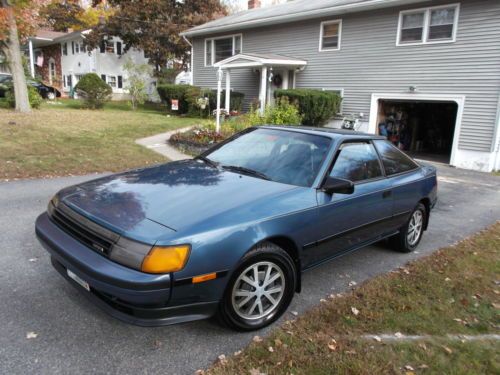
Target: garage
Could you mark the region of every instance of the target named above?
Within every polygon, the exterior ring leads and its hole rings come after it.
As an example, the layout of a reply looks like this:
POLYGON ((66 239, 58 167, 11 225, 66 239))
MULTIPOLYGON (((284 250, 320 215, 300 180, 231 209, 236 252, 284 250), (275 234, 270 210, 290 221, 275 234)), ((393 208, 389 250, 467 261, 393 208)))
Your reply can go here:
POLYGON ((450 164, 454 143, 459 105, 456 101, 449 101, 394 99, 382 99, 377 100, 378 106, 377 110, 376 133, 386 136, 395 145, 400 149, 415 158, 443 163, 450 164))

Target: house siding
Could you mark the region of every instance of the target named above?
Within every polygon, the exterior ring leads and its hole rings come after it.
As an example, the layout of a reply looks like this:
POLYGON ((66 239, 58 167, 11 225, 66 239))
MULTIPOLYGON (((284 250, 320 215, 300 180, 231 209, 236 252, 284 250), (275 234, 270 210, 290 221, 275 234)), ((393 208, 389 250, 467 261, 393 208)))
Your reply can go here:
MULTIPOLYGON (((457 3, 453 1, 435 1, 402 7, 344 15, 247 30, 243 30, 243 53, 272 53, 307 60, 308 66, 296 75, 296 87, 324 89, 344 89, 343 113, 363 113, 367 120, 370 113, 371 97, 373 93, 408 93, 409 86, 414 85, 420 94, 462 95, 465 100, 458 145, 458 149, 491 152, 494 146, 495 130, 500 90, 500 2, 496 0, 461 0, 456 42, 451 43, 396 46, 399 11, 437 5, 457 3), (319 52, 320 22, 333 19, 342 19, 341 50, 319 52)), ((216 70, 211 67, 204 67, 204 37, 194 39, 194 84, 205 87, 216 87, 216 70)), ((231 72, 232 89, 244 92, 248 100, 258 97, 259 75, 248 69, 231 72)))

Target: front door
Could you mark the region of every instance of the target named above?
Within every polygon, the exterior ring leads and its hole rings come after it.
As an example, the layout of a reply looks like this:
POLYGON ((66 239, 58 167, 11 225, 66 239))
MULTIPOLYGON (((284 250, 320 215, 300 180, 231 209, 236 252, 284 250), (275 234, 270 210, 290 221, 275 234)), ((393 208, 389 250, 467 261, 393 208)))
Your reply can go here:
POLYGON ((371 142, 349 142, 342 145, 338 151, 334 165, 330 172, 331 176, 350 180, 355 183, 354 194, 327 194, 318 190, 317 194, 318 204, 318 214, 317 243, 305 250, 305 259, 306 267, 361 246, 380 237, 386 232, 385 224, 392 216, 392 198, 391 183, 384 177, 378 156, 371 142))

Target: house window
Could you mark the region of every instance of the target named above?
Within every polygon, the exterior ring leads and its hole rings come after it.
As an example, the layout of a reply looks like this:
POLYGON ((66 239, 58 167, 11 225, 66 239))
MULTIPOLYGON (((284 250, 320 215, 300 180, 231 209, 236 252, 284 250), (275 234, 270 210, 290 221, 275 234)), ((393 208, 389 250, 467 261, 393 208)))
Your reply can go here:
POLYGON ((66 81, 67 87, 72 88, 72 77, 71 75, 67 75, 66 77, 66 81))
POLYGON ((76 54, 83 53, 85 53, 85 50, 83 42, 75 42, 74 45, 74 49, 76 54))
POLYGON ((113 53, 115 52, 114 43, 115 42, 111 42, 107 41, 105 43, 105 52, 108 53, 113 53))
POLYGON ((76 83, 77 83, 82 79, 83 75, 81 74, 77 74, 76 73, 75 78, 76 83))
POLYGON ((50 57, 49 62, 49 81, 52 85, 56 77, 56 64, 54 59, 50 57))
POLYGON ((453 42, 455 39, 458 20, 459 4, 432 7, 408 11, 404 11, 400 13, 397 41, 397 45, 404 45, 421 44, 445 42, 453 42))
POLYGON ((334 21, 327 21, 321 23, 320 32, 320 44, 319 51, 340 50, 341 30, 342 20, 336 20, 334 21))
POLYGON ((68 52, 67 43, 62 43, 62 54, 66 56, 68 55, 68 52))
POLYGON ((218 38, 208 39, 205 40, 205 65, 210 66, 218 62, 242 52, 242 34, 227 36, 218 38))
POLYGON ((107 76, 107 82, 112 88, 116 88, 117 86, 117 80, 116 76, 107 76))

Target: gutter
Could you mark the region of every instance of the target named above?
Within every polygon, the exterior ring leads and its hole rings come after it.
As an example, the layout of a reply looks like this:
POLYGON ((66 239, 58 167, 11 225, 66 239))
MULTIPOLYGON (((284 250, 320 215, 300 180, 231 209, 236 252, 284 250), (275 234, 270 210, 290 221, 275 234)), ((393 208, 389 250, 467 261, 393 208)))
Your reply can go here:
POLYGON ((427 0, 371 0, 356 4, 348 4, 339 6, 335 6, 307 11, 281 15, 233 23, 219 26, 205 27, 201 26, 190 29, 180 33, 181 36, 191 37, 233 30, 238 30, 286 23, 335 15, 359 12, 363 11, 381 9, 403 5, 419 3, 429 1, 427 0))

